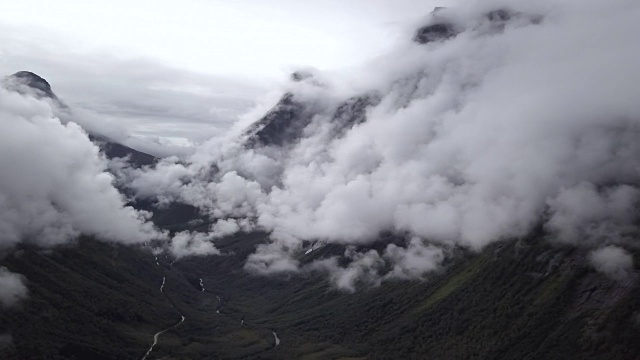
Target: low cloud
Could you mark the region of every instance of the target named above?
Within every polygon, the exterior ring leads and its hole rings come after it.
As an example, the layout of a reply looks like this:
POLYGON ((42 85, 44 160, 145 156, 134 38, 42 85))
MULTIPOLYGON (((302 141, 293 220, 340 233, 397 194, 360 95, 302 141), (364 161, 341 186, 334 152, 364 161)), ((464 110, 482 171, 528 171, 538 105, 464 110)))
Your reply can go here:
POLYGON ((616 280, 626 280, 633 270, 633 257, 626 251, 619 247, 611 245, 606 247, 595 250, 590 253, 589 258, 591 264, 596 270, 616 280))
POLYGON ((169 250, 177 259, 187 256, 194 256, 219 255, 220 251, 215 247, 212 241, 214 236, 204 233, 183 231, 174 235, 170 243, 169 250))
POLYGON ((598 189, 594 184, 586 183, 580 183, 574 187, 561 190, 556 197, 548 200, 551 217, 544 226, 553 234, 554 239, 565 243, 582 244, 622 243, 631 241, 637 236, 638 232, 634 222, 637 218, 636 210, 640 196, 640 189, 627 185, 620 185, 598 189))
POLYGON ((269 242, 258 247, 245 263, 248 270, 267 274, 305 270, 298 257, 310 241, 346 245, 345 265, 330 257, 314 264, 315 269, 328 272, 337 286, 351 291, 359 283, 375 284, 389 278, 420 278, 439 267, 448 250, 457 247, 478 250, 493 242, 525 236, 542 223, 551 240, 582 246, 595 247, 632 242, 637 222, 636 209, 640 182, 640 109, 636 98, 640 90, 640 51, 635 34, 640 33, 640 5, 633 0, 565 2, 491 1, 465 3, 433 14, 420 24, 448 23, 454 31, 448 37, 424 44, 410 42, 416 28, 391 53, 359 68, 318 74, 290 83, 285 90, 301 105, 293 120, 306 122, 298 137, 282 146, 247 146, 247 134, 214 139, 202 145, 186 164, 168 161, 151 170, 125 170, 137 195, 193 204, 215 219, 247 217, 257 227, 270 232, 269 242), (355 250, 379 240, 381 231, 409 235, 404 244, 388 245, 385 251, 355 250), (349 102, 358 97, 368 101, 361 115, 367 119, 349 124, 349 102))
MULTIPOLYGON (((22 275, 11 272, 6 267, 0 267, 0 303, 1 307, 6 308, 12 307, 22 300, 27 298, 28 294, 28 290, 25 284, 25 279, 22 275)), ((3 346, 2 345, 4 339, 0 335, 0 350, 3 346)))
POLYGON ((166 234, 157 230, 148 220, 150 214, 125 205, 127 200, 113 186, 114 177, 106 171, 106 161, 99 153, 99 149, 91 142, 83 129, 72 121, 64 124, 54 114, 51 103, 45 99, 39 100, 32 96, 19 94, 0 87, 0 170, 0 231, 3 235, 0 241, 0 248, 8 248, 23 241, 45 246, 52 246, 69 242, 81 234, 92 235, 104 240, 130 244, 140 243, 152 239, 166 239, 166 234))
POLYGON ((393 269, 385 276, 386 278, 407 279, 416 279, 421 277, 425 274, 433 271, 439 268, 445 257, 445 251, 441 248, 431 245, 425 244, 420 238, 414 237, 409 243, 406 248, 391 244, 387 246, 384 256, 393 265, 393 269))
POLYGON ((363 253, 356 251, 354 247, 349 247, 345 252, 344 257, 350 260, 348 266, 340 266, 336 257, 326 259, 315 262, 308 267, 311 270, 320 270, 328 273, 330 279, 338 289, 353 292, 360 286, 378 286, 381 282, 380 269, 384 266, 384 262, 377 251, 371 250, 363 253))

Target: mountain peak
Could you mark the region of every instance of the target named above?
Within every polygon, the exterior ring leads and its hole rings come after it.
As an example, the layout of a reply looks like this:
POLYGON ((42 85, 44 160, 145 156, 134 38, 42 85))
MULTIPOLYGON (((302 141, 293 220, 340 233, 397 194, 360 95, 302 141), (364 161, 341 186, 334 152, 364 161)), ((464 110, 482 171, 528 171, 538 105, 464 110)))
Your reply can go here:
POLYGON ((39 98, 46 97, 57 100, 57 96, 54 94, 50 85, 44 78, 30 71, 19 71, 9 76, 7 79, 8 87, 23 94, 27 89, 22 88, 25 86, 30 90, 34 91, 39 98))

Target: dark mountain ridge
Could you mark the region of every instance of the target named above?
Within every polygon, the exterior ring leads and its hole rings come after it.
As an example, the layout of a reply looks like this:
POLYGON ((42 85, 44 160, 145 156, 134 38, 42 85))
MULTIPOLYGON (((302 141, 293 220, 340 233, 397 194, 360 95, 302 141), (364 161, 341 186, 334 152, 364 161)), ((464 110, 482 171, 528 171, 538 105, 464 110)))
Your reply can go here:
POLYGON ((10 76, 5 79, 5 85, 9 88, 22 94, 26 94, 29 90, 39 98, 47 97, 54 100, 59 101, 56 95, 54 94, 50 85, 46 80, 33 72, 25 71, 19 71, 10 76))
MULTIPOLYGON (((24 95, 33 95, 39 99, 46 98, 50 99, 57 107, 68 109, 68 106, 61 101, 53 91, 49 82, 42 77, 30 71, 19 71, 5 78, 3 83, 6 88, 24 95)), ((96 144, 108 159, 119 158, 128 158, 130 163, 134 166, 140 167, 154 164, 157 160, 156 157, 134 149, 119 143, 103 135, 95 133, 89 133, 90 140, 96 144)))

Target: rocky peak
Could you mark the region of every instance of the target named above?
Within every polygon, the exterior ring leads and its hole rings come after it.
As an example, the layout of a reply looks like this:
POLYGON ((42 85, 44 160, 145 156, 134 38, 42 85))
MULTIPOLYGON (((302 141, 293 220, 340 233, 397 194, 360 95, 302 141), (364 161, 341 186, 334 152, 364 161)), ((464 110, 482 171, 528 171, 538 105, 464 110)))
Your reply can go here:
POLYGON ((436 22, 438 23, 430 24, 420 28, 416 33, 413 40, 420 44, 424 44, 436 41, 442 41, 454 37, 457 33, 454 27, 451 23, 443 22, 436 22))
POLYGON ((44 78, 30 71, 19 71, 8 77, 5 82, 8 88, 23 94, 29 92, 35 93, 35 95, 39 98, 47 97, 56 100, 58 100, 56 95, 54 94, 50 85, 44 78))
POLYGON ((247 143, 250 147, 261 146, 281 146, 293 143, 300 139, 303 129, 311 122, 311 114, 306 114, 304 104, 296 99, 292 93, 286 93, 280 100, 276 106, 272 109, 261 119, 249 127, 247 134, 249 135, 247 143))

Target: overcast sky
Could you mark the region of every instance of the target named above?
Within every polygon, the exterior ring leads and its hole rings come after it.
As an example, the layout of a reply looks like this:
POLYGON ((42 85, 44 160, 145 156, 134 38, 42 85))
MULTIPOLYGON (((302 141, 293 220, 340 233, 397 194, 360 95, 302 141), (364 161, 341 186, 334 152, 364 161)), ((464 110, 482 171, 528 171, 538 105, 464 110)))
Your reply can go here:
POLYGON ((43 38, 67 39, 74 42, 75 50, 112 50, 124 55, 139 55, 158 60, 172 66, 206 73, 258 76, 279 76, 282 69, 290 65, 311 65, 322 69, 338 67, 359 62, 383 50, 394 37, 394 28, 431 10, 435 0, 349 0, 345 1, 333 0, 217 0, 153 1, 149 0, 96 2, 72 0, 61 2, 37 0, 23 0, 5 4, 0 18, 4 23, 18 26, 43 38))
POLYGON ((326 70, 355 65, 379 55, 396 41, 404 26, 431 11, 434 6, 445 4, 452 0, 306 0, 214 0, 154 1, 148 0, 99 2, 74 0, 55 2, 40 0, 22 0, 4 3, 0 18, 0 36, 3 46, 0 50, 0 71, 5 75, 20 70, 33 70, 50 81, 56 93, 72 106, 95 113, 107 123, 124 128, 134 136, 156 137, 175 143, 200 142, 229 128, 238 115, 249 110, 260 96, 273 89, 295 68, 305 66, 326 70))

